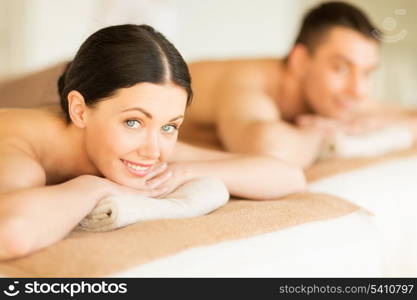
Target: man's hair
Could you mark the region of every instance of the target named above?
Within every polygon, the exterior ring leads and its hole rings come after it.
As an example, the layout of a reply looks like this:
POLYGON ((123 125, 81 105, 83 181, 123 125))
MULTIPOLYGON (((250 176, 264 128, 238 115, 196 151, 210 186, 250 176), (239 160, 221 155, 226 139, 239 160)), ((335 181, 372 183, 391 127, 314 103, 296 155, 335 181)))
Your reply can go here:
POLYGON ((315 7, 306 13, 303 19, 300 31, 295 41, 295 44, 303 44, 312 53, 323 36, 328 30, 338 26, 351 29, 361 34, 366 37, 374 40, 377 42, 380 40, 381 34, 379 30, 373 25, 364 12, 352 5, 342 2, 325 2, 315 7))

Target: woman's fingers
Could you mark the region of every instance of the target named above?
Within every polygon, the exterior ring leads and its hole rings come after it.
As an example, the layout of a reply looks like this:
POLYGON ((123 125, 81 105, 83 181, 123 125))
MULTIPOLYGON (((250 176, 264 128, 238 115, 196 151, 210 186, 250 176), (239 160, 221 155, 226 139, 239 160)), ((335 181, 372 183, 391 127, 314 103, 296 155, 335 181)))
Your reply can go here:
POLYGON ((146 186, 150 189, 155 189, 157 188, 168 180, 173 174, 174 173, 170 170, 165 170, 164 172, 159 174, 146 182, 146 186))
POLYGON ((164 196, 169 192, 169 188, 164 186, 162 187, 157 188, 147 191, 147 196, 153 198, 160 198, 164 196))
POLYGON ((169 187, 164 188, 164 191, 157 196, 154 197, 160 198, 164 198, 168 196, 170 194, 175 190, 173 187, 168 188, 169 187))
POLYGON ((153 167, 152 168, 148 174, 144 177, 144 180, 147 181, 151 179, 156 176, 157 176, 166 170, 168 165, 164 161, 164 163, 159 164, 153 167))

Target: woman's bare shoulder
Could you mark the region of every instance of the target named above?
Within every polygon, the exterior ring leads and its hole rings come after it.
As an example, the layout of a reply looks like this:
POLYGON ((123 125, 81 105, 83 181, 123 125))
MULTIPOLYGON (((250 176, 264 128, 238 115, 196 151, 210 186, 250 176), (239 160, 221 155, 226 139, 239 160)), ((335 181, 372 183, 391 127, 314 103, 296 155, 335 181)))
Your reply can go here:
POLYGON ((55 134, 55 135, 64 122, 62 117, 60 115, 59 111, 48 108, 25 109, 19 108, 9 108, 5 109, 0 109, 0 151, 6 148, 17 149, 34 157, 36 157, 36 146, 44 143, 46 139, 55 134))
POLYGON ((0 110, 0 193, 8 192, 13 190, 44 185, 46 180, 45 171, 36 152, 37 144, 42 144, 44 136, 49 135, 45 131, 48 126, 57 121, 58 116, 51 110, 42 108, 32 109, 9 108, 0 110))
POLYGON ((25 188, 44 186, 46 183, 46 176, 45 171, 38 160, 29 153, 11 144, 5 145, 0 145, 0 194, 9 192, 25 188))

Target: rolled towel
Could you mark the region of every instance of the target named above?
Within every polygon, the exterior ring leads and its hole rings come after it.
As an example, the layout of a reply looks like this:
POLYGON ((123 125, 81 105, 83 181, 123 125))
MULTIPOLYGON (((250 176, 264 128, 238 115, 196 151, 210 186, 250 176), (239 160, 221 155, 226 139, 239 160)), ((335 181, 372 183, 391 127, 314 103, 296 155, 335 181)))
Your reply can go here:
POLYGON ((414 138, 412 132, 408 128, 395 126, 360 135, 350 136, 342 133, 335 135, 327 148, 323 150, 319 159, 323 159, 331 157, 363 157, 381 155, 392 151, 408 149, 414 144, 414 138))
POLYGON ((206 214, 226 204, 229 198, 229 193, 223 182, 219 180, 211 178, 200 178, 191 181, 183 185, 163 199, 152 198, 139 195, 113 196, 102 199, 96 206, 77 226, 75 230, 92 231, 109 231, 141 221, 159 219, 169 219, 194 217, 206 214))

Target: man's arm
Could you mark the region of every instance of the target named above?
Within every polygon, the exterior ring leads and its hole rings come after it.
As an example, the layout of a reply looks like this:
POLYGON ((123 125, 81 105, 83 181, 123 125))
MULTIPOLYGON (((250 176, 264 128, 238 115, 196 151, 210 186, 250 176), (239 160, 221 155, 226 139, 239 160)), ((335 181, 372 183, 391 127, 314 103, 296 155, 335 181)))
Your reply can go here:
POLYGON ((256 153, 261 153, 281 159, 286 162, 293 165, 304 169, 312 165, 318 157, 322 148, 323 142, 323 134, 312 130, 303 130, 296 127, 283 121, 275 122, 255 122, 249 125, 246 130, 249 134, 247 135, 248 143, 248 151, 256 153))
POLYGON ((301 129, 281 120, 278 109, 273 100, 268 97, 260 88, 229 85, 222 90, 222 94, 217 100, 217 124, 218 132, 223 143, 228 150, 234 152, 261 154, 273 156, 293 165, 304 168, 310 166, 316 159, 320 152, 323 138, 321 133, 313 131, 301 129))

